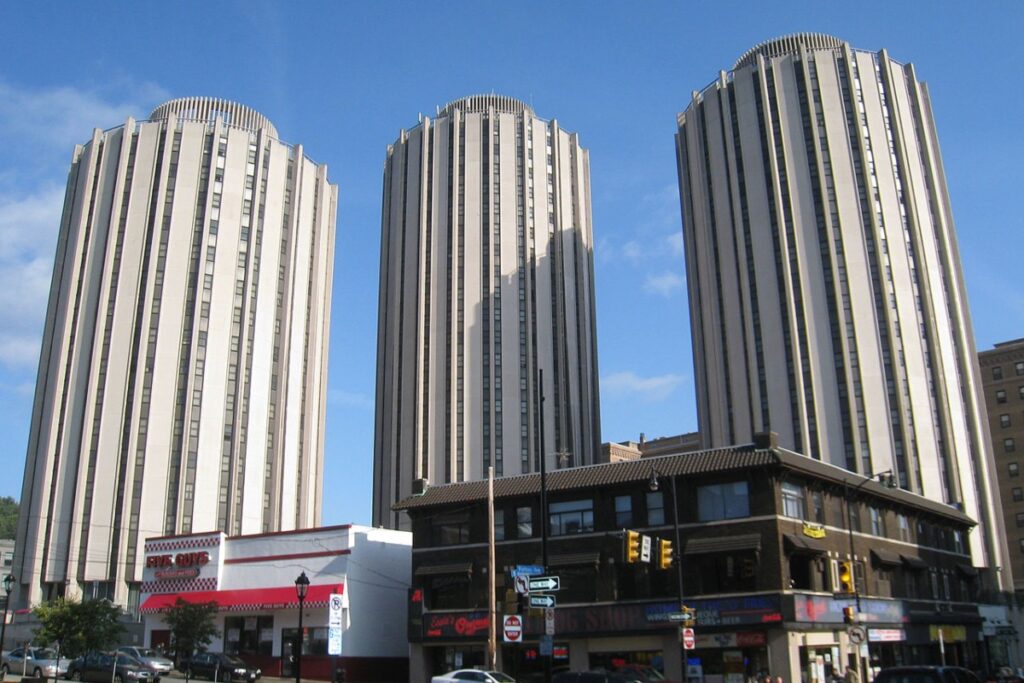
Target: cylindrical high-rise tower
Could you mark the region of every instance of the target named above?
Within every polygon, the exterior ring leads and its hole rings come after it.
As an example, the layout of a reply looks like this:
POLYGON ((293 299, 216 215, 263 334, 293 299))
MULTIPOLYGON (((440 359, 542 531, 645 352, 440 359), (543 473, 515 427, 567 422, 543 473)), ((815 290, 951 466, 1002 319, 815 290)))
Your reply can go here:
POLYGON ((327 182, 326 168, 305 157, 301 147, 282 144, 269 120, 242 105, 208 98, 184 98, 159 106, 147 120, 93 133, 91 141, 75 149, 69 176, 44 333, 28 448, 13 573, 21 583, 15 603, 24 606, 59 595, 109 598, 130 608, 137 602, 145 537, 213 530, 237 534, 309 527, 320 523, 325 391, 337 188, 327 182))
POLYGON ((492 464, 497 477, 536 471, 543 453, 550 467, 595 463, 600 452, 598 382, 588 153, 575 135, 541 119, 523 101, 491 95, 462 98, 439 110, 436 120, 425 118, 388 148, 384 177, 378 346, 373 524, 397 528, 404 522, 389 506, 411 494, 417 479, 436 484, 485 478, 492 464), (543 410, 537 382, 543 371, 543 410))
POLYGON ((978 563, 1009 567, 1000 548, 1002 525, 992 506, 993 465, 967 302, 950 205, 927 87, 917 79, 913 66, 897 63, 885 52, 860 51, 830 35, 802 34, 769 41, 750 50, 694 99, 679 119, 677 143, 700 427, 706 447, 747 442, 756 431, 775 430, 783 446, 866 475, 892 469, 904 488, 961 507, 981 524, 971 538, 978 563))

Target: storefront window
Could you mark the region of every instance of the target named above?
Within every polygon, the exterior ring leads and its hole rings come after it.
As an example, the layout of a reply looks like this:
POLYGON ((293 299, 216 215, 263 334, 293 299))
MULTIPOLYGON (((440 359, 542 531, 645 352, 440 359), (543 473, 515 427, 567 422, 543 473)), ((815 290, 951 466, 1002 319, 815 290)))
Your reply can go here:
MULTIPOLYGON (((303 629, 302 649, 302 655, 328 655, 328 631, 327 627, 310 628, 308 627, 303 629)), ((282 643, 290 644, 295 642, 299 630, 295 628, 285 628, 281 630, 282 636, 282 643)), ((289 655, 293 650, 293 648, 285 646, 289 655)))
POLYGON ((224 634, 225 652, 232 654, 252 654, 271 655, 273 644, 273 616, 246 616, 244 617, 226 617, 224 634))
POLYGON ((553 503, 549 504, 550 530, 551 535, 555 536, 593 531, 593 500, 579 500, 553 503))
POLYGON ((438 515, 435 519, 432 530, 435 545, 453 545, 469 542, 469 513, 463 513, 438 515))
POLYGON ((646 494, 647 512, 647 520, 648 526, 657 526, 665 523, 665 518, 664 499, 661 491, 657 492, 649 492, 646 494))
POLYGON ((738 592, 756 590, 757 561, 755 553, 751 551, 728 554, 723 553, 702 555, 690 557, 684 567, 686 585, 695 587, 696 594, 738 592))
POLYGON ((803 487, 797 484, 790 482, 784 482, 781 487, 782 499, 783 515, 794 518, 801 519, 806 519, 806 504, 803 487))
POLYGON ((720 484, 699 486, 697 490, 698 498, 698 511, 700 521, 711 521, 744 517, 749 516, 749 497, 747 485, 745 481, 720 484))
POLYGON ((469 595, 470 581, 468 576, 464 574, 451 574, 429 577, 427 584, 427 604, 430 609, 454 609, 467 607, 469 602, 469 595))

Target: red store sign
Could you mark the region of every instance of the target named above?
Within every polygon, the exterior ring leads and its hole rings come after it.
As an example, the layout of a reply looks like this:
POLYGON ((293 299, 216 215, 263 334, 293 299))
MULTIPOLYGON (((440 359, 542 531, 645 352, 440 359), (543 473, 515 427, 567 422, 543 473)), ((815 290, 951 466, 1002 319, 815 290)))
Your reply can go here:
POLYGON ((199 573, 199 568, 209 563, 210 559, 208 551, 181 552, 175 555, 167 554, 150 556, 146 558, 146 567, 158 569, 155 573, 156 578, 167 580, 172 579, 195 578, 199 573))

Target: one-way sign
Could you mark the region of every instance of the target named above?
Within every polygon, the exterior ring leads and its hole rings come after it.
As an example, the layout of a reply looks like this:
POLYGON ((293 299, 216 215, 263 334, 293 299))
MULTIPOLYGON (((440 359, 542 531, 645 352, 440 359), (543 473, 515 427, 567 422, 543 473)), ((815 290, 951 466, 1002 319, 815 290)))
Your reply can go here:
POLYGON ((529 592, 540 591, 556 591, 560 590, 560 577, 556 576, 542 576, 538 577, 529 577, 529 592))
POLYGON ((555 596, 543 594, 529 594, 529 608, 543 608, 554 607, 556 603, 555 596))

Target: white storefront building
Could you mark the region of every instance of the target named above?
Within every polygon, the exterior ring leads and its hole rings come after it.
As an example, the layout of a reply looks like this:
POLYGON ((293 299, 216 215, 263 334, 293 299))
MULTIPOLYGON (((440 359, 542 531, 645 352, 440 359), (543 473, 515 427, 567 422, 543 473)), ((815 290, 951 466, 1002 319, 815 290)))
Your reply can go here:
POLYGON ((310 583, 303 605, 301 677, 330 680, 334 666, 345 669, 349 680, 405 680, 407 673, 406 601, 410 583, 411 533, 349 525, 303 530, 231 537, 219 532, 149 538, 145 543, 145 563, 141 610, 145 618, 145 642, 152 646, 170 646, 170 634, 162 614, 180 598, 191 603, 217 602, 217 636, 207 649, 235 654, 270 676, 295 676, 293 650, 299 624, 299 604, 295 581, 304 572, 310 583), (337 659, 328 654, 328 599, 333 593, 342 596, 342 653, 337 659))

